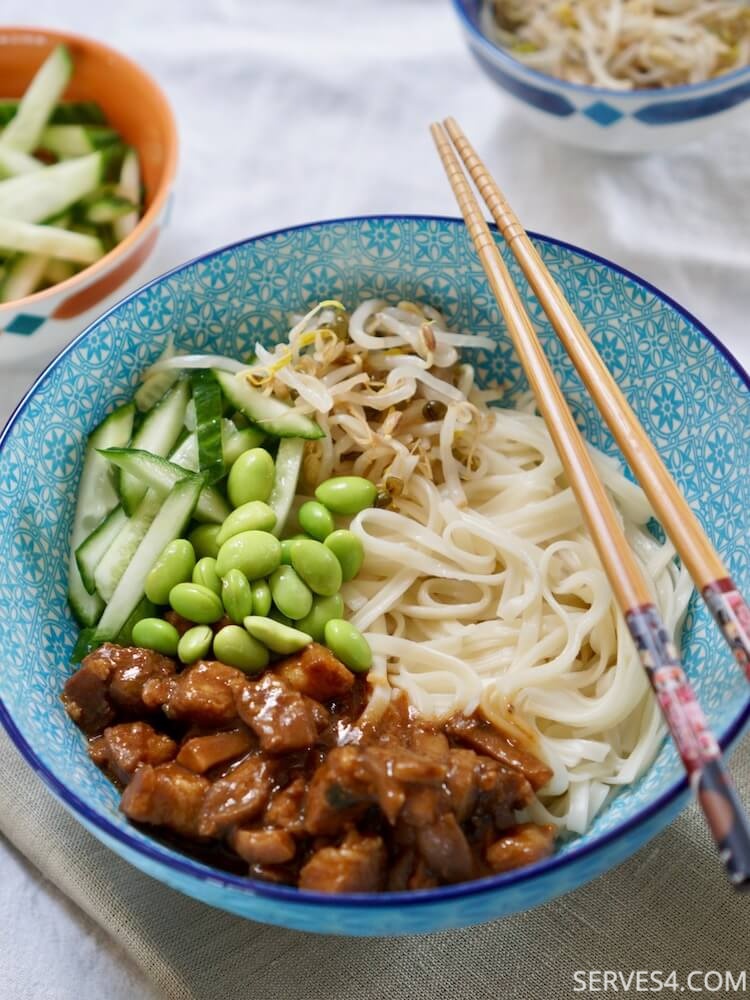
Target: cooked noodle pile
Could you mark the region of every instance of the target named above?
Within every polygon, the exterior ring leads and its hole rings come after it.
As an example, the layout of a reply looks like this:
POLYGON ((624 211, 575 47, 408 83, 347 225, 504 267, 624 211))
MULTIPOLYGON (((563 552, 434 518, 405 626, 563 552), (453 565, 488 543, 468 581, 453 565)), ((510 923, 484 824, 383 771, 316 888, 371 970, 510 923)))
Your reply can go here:
POLYGON ((657 88, 701 82, 750 64, 750 9, 744 0, 551 0, 487 0, 482 10, 484 31, 528 66, 565 80, 615 89, 657 88))
MULTIPOLYGON (((252 369, 226 360, 226 366, 245 370, 250 381, 314 414, 327 436, 307 445, 299 505, 319 482, 333 475, 358 474, 379 485, 381 505, 356 515, 350 527, 363 540, 367 559, 357 579, 343 587, 349 617, 366 635, 375 654, 369 715, 377 717, 389 700, 391 685, 404 689, 417 712, 436 718, 480 708, 511 737, 534 740, 555 774, 531 811, 532 818, 582 833, 616 787, 636 780, 652 760, 662 739, 658 710, 560 464, 546 428, 528 399, 517 410, 489 407, 494 393, 478 389, 469 360, 473 349, 494 350, 494 340, 449 332, 439 314, 428 306, 368 300, 348 318, 335 303, 324 303, 296 323, 287 342, 269 351, 260 346, 252 369)), ((627 480, 613 460, 594 452, 597 467, 617 505, 628 538, 642 566, 669 628, 677 632, 692 590, 688 575, 676 565, 672 545, 658 542, 646 527, 652 513, 640 489, 627 480)))

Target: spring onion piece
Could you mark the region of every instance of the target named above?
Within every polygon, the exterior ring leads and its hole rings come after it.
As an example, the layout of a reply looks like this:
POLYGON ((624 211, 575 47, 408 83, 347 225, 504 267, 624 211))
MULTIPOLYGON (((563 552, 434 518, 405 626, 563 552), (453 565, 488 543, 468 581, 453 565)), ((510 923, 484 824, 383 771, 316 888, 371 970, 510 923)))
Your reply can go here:
POLYGON ((222 421, 223 401, 220 387, 210 370, 195 370, 191 377, 191 381, 196 420, 196 428, 199 462, 199 470, 207 484, 212 484, 221 478, 225 471, 222 447, 222 421))

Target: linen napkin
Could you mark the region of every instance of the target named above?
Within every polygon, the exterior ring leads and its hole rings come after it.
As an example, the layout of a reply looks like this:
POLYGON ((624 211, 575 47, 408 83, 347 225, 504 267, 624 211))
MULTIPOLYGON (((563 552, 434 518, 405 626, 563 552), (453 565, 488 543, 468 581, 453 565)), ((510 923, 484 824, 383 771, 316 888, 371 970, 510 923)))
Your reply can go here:
MULTIPOLYGON (((0 829, 39 870, 118 941, 166 998, 173 1000, 376 1000, 456 1000, 457 996, 480 1000, 559 1000, 580 995, 582 976, 607 970, 676 972, 682 984, 691 970, 729 970, 738 975, 747 959, 748 900, 728 885, 699 811, 693 804, 661 835, 629 861, 585 887, 535 910, 469 929, 393 939, 368 939, 311 935, 258 924, 225 914, 173 891, 130 866, 88 834, 48 792, 2 732, 0 736, 0 829)), ((732 759, 732 768, 742 799, 750 801, 750 739, 746 739, 732 759)))

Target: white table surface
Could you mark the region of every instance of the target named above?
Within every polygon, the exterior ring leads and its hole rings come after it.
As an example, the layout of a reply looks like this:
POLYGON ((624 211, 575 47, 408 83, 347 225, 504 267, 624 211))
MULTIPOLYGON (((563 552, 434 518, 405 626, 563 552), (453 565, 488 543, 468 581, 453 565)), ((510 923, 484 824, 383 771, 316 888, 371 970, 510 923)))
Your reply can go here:
MULTIPOLYGON (((378 212, 457 214, 426 130, 429 120, 451 113, 459 117, 497 175, 528 227, 585 246, 642 274, 701 318, 746 366, 750 366, 750 280, 750 200, 748 196, 750 122, 729 134, 720 133, 666 157, 611 159, 562 147, 538 135, 481 75, 467 55, 448 0, 162 0, 107 4, 89 0, 4 0, 2 22, 54 26, 97 36, 133 56, 159 79, 175 107, 181 139, 180 169, 173 220, 144 278, 208 249, 252 234, 310 220, 378 212)), ((0 998, 47 1000, 152 997, 154 992, 116 945, 0 838, 0 998)), ((0 418, 4 419, 43 363, 39 360, 0 370, 0 418)))

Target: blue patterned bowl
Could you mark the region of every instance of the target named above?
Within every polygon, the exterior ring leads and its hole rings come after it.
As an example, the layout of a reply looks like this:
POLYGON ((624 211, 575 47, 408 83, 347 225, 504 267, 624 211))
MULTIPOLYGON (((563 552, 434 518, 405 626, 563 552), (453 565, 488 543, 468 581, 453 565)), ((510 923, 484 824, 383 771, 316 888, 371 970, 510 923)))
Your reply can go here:
POLYGON ((477 62, 489 77, 525 109, 529 117, 547 132, 568 143, 608 153, 630 153, 656 151, 702 136, 716 125, 728 123, 742 115, 745 109, 741 107, 750 97, 750 66, 703 83, 655 90, 641 89, 627 92, 571 83, 527 67, 486 35, 483 26, 482 9, 486 0, 453 0, 468 45, 477 62))
MULTIPOLYGON (((61 802, 98 838, 145 873, 210 904, 257 920, 312 931, 365 935, 410 933, 477 923, 533 906, 577 887, 622 861, 671 821, 687 800, 686 783, 672 745, 666 745, 643 780, 617 797, 585 836, 564 845, 554 857, 530 868, 468 884, 408 894, 332 897, 253 881, 218 872, 156 842, 129 824, 118 811, 119 793, 89 761, 82 736, 66 716, 59 699, 77 631, 66 608, 67 547, 86 435, 112 406, 131 397, 139 372, 157 357, 171 333, 179 347, 248 355, 257 339, 269 342, 286 332, 288 312, 334 295, 350 305, 365 297, 412 298, 436 304, 454 326, 497 337, 501 348, 491 356, 480 353, 478 367, 484 382, 500 381, 510 402, 526 385, 462 223, 447 218, 373 217, 315 224, 269 234, 211 253, 152 282, 114 307, 60 354, 23 400, 0 438, 0 718, 17 747, 61 802)), ((740 587, 750 591, 750 479, 750 397, 748 376, 697 321, 646 283, 596 256, 541 237, 537 245, 727 561, 740 587)), ((687 669, 724 747, 733 744, 750 717, 747 684, 718 639, 701 602, 692 603, 683 638, 687 669)), ((527 302, 580 424, 593 444, 612 454, 618 453, 534 301, 527 302)), ((526 288, 513 261, 508 261, 521 289, 526 288)))

